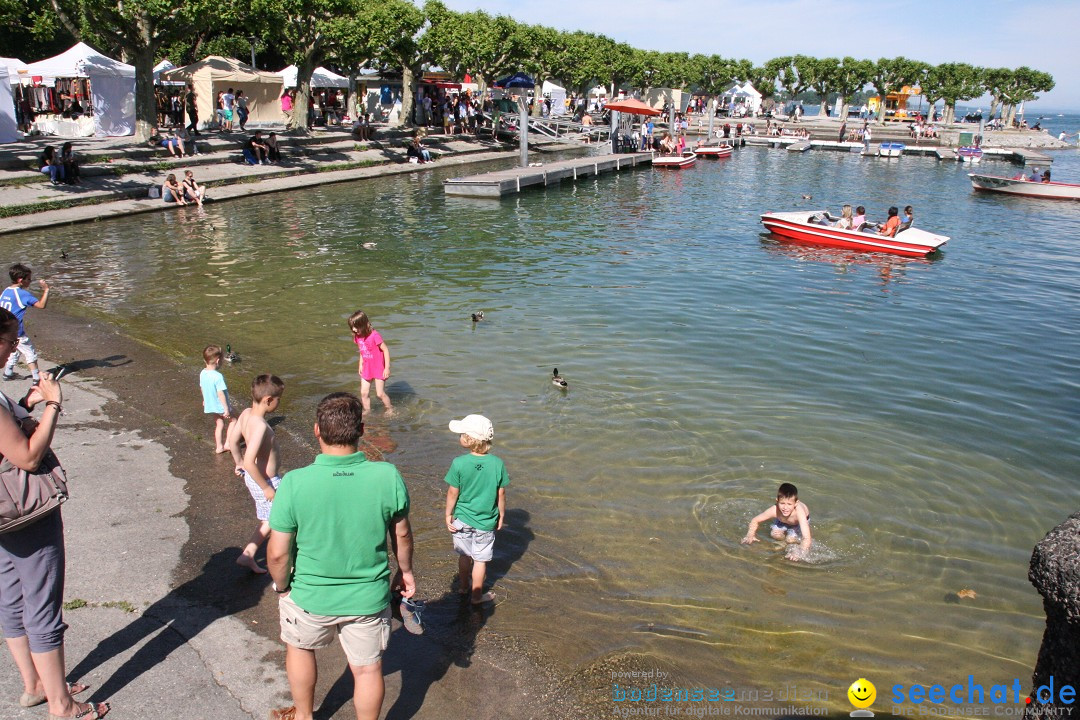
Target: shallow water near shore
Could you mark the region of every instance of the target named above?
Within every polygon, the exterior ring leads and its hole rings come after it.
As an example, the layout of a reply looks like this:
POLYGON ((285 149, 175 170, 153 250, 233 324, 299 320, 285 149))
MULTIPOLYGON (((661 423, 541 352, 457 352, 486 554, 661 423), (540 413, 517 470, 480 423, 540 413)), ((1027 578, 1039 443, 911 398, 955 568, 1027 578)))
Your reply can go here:
MULTIPOLYGON (((191 364, 193 403, 202 346, 229 343, 243 360, 225 371, 231 387, 242 388, 256 372, 274 371, 287 381, 284 430, 308 437, 314 404, 328 391, 356 388, 356 355, 345 320, 357 307, 367 311, 391 348, 393 417, 371 414, 369 432, 400 444, 390 456, 414 482, 436 484, 458 449, 446 421, 480 411, 496 422, 496 449, 511 471, 510 505, 527 524, 507 531, 515 561, 495 588, 504 599, 490 626, 529 638, 573 668, 631 652, 696 684, 835 688, 836 703, 854 678, 871 677, 877 684, 942 682, 972 673, 987 683, 1030 676, 1044 624, 1041 601, 1026 579, 1031 547, 1080 502, 1076 358, 1080 356, 1077 239, 1080 204, 974 194, 962 165, 911 157, 889 160, 828 152, 792 153, 745 147, 729 159, 674 173, 643 169, 491 202, 445 198, 440 183, 447 171, 339 185, 7 238, 9 257, 25 260, 52 283, 63 308, 114 319, 131 335, 191 364), (925 262, 783 244, 763 233, 761 212, 838 206, 864 203, 875 220, 891 205, 915 205, 916 225, 952 237, 941 256, 925 262), (749 518, 767 507, 782 481, 795 483, 811 511, 815 546, 807 562, 791 563, 762 527, 755 546, 740 546, 749 518), (570 384, 564 393, 549 382, 556 366, 570 384)), ((439 506, 414 509, 422 553, 446 544, 439 506)), ((1078 153, 1056 153, 1053 178, 1080 183, 1078 153)), ((1017 167, 988 160, 979 171, 1012 175, 1017 167)))

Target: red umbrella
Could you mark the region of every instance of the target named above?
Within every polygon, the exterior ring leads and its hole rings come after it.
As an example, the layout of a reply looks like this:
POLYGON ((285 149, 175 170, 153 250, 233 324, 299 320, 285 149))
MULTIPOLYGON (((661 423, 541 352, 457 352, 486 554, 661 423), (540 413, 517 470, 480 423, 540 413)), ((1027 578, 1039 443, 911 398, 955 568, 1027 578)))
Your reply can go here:
POLYGON ((605 105, 606 109, 640 115, 657 116, 662 115, 661 111, 653 108, 641 101, 636 99, 629 98, 610 102, 605 105))

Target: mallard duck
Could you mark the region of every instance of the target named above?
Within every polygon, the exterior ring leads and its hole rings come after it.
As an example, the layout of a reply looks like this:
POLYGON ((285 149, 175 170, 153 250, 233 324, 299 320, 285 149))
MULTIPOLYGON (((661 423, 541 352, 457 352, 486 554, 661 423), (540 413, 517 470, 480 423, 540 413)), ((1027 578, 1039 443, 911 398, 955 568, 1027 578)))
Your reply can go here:
POLYGON ((240 361, 240 356, 231 350, 231 345, 227 343, 226 351, 224 355, 225 361, 231 364, 240 361))
POLYGON ((482 321, 484 318, 484 311, 478 311, 471 314, 471 318, 474 323, 482 321))
POLYGON ((561 389, 566 389, 568 386, 568 384, 560 374, 557 368, 553 368, 552 384, 557 387, 561 389))

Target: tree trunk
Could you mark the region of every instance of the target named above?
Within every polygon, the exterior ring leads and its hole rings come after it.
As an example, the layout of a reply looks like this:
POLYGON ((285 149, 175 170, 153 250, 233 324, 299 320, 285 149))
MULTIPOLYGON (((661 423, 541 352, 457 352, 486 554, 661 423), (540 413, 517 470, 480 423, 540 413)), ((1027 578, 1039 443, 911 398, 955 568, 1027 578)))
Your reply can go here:
POLYGON ((354 121, 360 118, 361 107, 357 101, 357 77, 350 71, 348 88, 349 98, 347 105, 347 111, 349 115, 354 121))
POLYGON ((411 67, 403 66, 402 87, 402 105, 401 112, 398 118, 398 126, 404 125, 412 126, 417 124, 413 116, 417 86, 417 78, 420 74, 411 67))
POLYGON ((848 99, 844 97, 842 103, 840 118, 842 122, 847 120, 849 107, 848 99))
POLYGON ((826 93, 820 97, 819 117, 824 116, 828 116, 828 93, 826 93))
POLYGON ((135 67, 135 134, 134 138, 136 142, 146 142, 153 134, 157 124, 157 112, 153 74, 155 47, 149 46, 138 49, 133 55, 133 63, 135 67))
POLYGON ((295 99, 292 120, 289 130, 298 130, 306 132, 309 121, 309 102, 311 98, 311 77, 318 61, 315 55, 309 53, 297 66, 297 94, 295 99))
POLYGON ((1001 105, 1001 100, 993 96, 991 99, 990 109, 988 119, 993 120, 995 115, 997 111, 1001 105))
POLYGON ((1006 127, 1008 128, 1012 128, 1016 117, 1016 104, 1010 104, 1008 110, 1007 124, 1006 127))

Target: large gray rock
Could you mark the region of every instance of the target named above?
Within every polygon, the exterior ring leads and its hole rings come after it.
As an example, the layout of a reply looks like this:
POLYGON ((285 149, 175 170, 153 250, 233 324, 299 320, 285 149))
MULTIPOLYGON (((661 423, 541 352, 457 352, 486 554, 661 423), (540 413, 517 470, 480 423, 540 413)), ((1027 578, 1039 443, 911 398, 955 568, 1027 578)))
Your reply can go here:
POLYGON ((1044 599, 1044 609, 1047 618, 1046 627, 1033 677, 1032 701, 1025 709, 1024 719, 1070 717, 1070 710, 1080 717, 1080 600, 1080 512, 1076 512, 1052 531, 1035 546, 1029 569, 1029 579, 1044 599), (1068 685, 1075 691, 1071 698, 1061 696, 1061 689, 1068 685), (1053 696, 1049 691, 1052 677, 1053 696))

